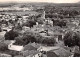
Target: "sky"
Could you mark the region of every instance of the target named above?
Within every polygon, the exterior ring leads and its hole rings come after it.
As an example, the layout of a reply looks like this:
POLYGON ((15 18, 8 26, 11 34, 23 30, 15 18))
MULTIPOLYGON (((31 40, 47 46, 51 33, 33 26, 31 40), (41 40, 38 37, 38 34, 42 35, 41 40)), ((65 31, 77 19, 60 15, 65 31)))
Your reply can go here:
POLYGON ((0 4, 2 2, 44 2, 57 3, 75 3, 80 2, 80 0, 0 0, 0 4))

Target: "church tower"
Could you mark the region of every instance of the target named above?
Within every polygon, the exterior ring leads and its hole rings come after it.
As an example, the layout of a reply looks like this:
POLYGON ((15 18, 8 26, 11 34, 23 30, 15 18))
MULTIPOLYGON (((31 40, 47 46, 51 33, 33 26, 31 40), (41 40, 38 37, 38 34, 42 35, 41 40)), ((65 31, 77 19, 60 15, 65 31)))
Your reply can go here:
POLYGON ((45 11, 43 9, 42 18, 45 19, 45 11))

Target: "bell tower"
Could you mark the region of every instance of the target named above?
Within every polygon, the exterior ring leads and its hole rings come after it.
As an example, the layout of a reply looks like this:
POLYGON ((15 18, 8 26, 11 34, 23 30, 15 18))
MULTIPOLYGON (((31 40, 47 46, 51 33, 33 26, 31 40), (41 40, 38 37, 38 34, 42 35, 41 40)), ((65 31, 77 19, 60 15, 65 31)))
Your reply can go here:
POLYGON ((42 14, 42 18, 45 19, 45 11, 43 10, 42 14))

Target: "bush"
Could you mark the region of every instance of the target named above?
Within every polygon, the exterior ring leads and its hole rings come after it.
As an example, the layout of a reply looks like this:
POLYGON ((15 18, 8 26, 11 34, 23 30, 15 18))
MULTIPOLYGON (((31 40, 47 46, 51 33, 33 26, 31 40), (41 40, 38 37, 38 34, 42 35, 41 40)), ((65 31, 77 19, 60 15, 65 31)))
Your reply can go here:
POLYGON ((42 18, 38 18, 37 21, 39 24, 43 24, 44 22, 42 18))
POLYGON ((31 28, 32 27, 34 26, 32 25, 36 25, 36 22, 32 20, 28 20, 25 24, 24 22, 22 26, 26 26, 31 28))
POLYGON ((14 38, 18 36, 18 33, 12 30, 8 31, 10 32, 6 32, 5 36, 4 34, 5 40, 14 40, 14 38))
POLYGON ((35 33, 33 34, 35 38, 37 43, 41 43, 43 41, 43 37, 38 33, 35 33))
POLYGON ((23 34, 26 36, 31 37, 31 39, 30 40, 34 42, 39 42, 37 43, 41 42, 42 36, 38 33, 31 31, 27 31, 23 34))
POLYGON ((0 51, 4 51, 8 50, 8 45, 4 43, 0 42, 0 51))
POLYGON ((54 46, 55 42, 56 42, 54 38, 52 37, 45 37, 45 39, 43 39, 42 43, 47 45, 50 46, 54 46))
POLYGON ((19 37, 21 36, 15 38, 16 42, 13 44, 18 45, 25 45, 29 43, 28 37, 27 36, 19 37))
POLYGON ((80 53, 74 53, 74 57, 80 57, 80 53))
POLYGON ((16 26, 15 25, 15 29, 20 30, 22 30, 22 26, 20 25, 16 26))

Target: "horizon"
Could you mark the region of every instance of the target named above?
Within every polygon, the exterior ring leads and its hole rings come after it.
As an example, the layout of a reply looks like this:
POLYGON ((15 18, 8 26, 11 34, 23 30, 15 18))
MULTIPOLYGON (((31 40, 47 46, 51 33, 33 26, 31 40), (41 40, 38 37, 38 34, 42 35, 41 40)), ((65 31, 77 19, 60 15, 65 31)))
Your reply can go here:
POLYGON ((39 0, 38 1, 36 0, 6 0, 2 1, 0 0, 0 3, 35 3, 33 2, 37 3, 41 3, 39 2, 44 3, 76 3, 80 2, 80 0, 41 0, 43 1, 39 0))

